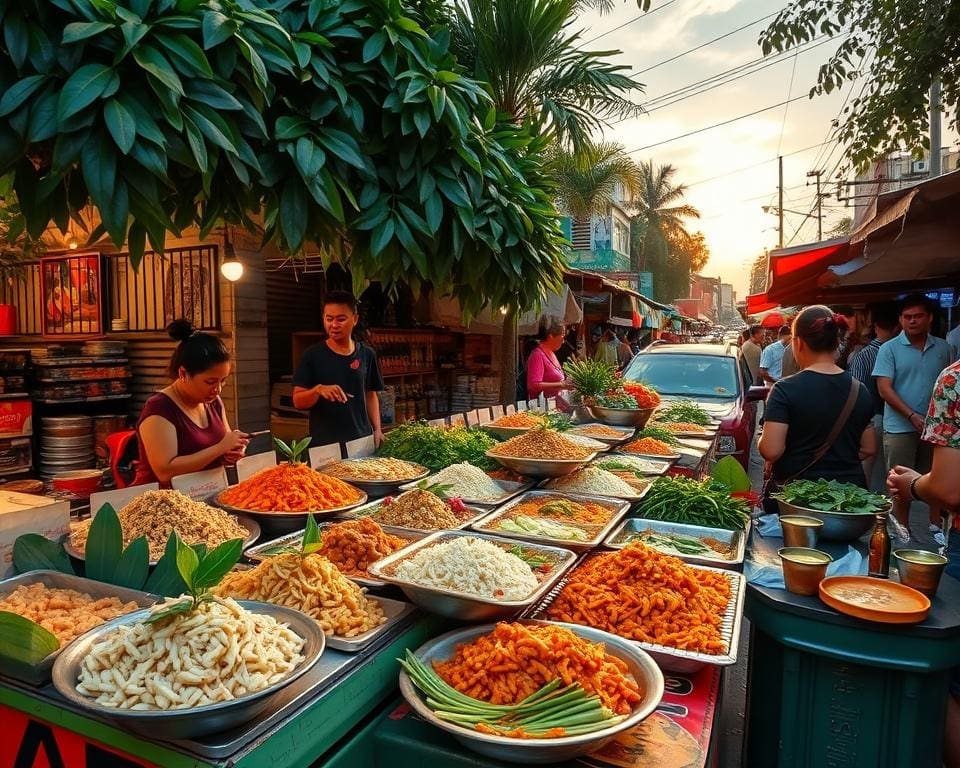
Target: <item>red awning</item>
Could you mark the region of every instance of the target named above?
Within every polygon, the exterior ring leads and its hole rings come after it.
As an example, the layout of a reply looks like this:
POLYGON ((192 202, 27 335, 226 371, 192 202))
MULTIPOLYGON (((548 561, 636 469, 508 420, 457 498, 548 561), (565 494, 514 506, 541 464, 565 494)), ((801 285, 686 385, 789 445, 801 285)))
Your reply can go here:
POLYGON ((768 297, 767 293, 756 294, 748 295, 746 302, 746 315, 752 315, 771 310, 780 306, 779 302, 771 302, 768 297))
POLYGON ((850 258, 849 236, 831 240, 772 251, 770 255, 770 267, 768 285, 766 296, 768 301, 783 305, 800 305, 815 302, 818 292, 818 278, 826 272, 828 267, 843 263, 850 258))

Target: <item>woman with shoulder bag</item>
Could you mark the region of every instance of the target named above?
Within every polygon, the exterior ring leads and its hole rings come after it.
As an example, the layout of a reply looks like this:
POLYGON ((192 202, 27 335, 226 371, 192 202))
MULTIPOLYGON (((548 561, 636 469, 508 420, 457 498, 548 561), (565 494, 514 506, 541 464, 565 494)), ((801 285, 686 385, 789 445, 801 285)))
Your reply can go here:
POLYGON ((777 490, 795 479, 831 479, 855 484, 865 488, 867 484, 862 462, 876 454, 877 438, 872 425, 873 403, 870 391, 835 363, 834 357, 846 321, 821 304, 805 308, 795 319, 791 345, 801 372, 776 382, 767 400, 764 429, 758 443, 759 452, 767 463, 764 502, 766 511, 776 511, 776 504, 769 496, 777 490))

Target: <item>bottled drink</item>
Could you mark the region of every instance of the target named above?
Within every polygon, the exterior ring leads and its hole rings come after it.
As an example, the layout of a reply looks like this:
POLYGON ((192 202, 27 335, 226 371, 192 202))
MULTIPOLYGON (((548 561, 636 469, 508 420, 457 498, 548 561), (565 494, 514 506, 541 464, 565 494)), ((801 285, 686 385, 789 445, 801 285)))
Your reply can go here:
POLYGON ((869 576, 881 578, 888 578, 889 572, 889 561, 891 544, 887 526, 887 513, 876 514, 876 523, 869 542, 869 576))

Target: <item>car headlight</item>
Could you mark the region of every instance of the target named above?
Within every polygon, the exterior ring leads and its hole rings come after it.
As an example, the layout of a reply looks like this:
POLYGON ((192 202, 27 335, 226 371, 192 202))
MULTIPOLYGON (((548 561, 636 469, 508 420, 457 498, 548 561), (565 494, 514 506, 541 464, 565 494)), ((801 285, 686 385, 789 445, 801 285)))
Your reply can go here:
POLYGON ((718 453, 735 453, 737 449, 736 441, 734 435, 723 435, 719 437, 718 446, 718 453))

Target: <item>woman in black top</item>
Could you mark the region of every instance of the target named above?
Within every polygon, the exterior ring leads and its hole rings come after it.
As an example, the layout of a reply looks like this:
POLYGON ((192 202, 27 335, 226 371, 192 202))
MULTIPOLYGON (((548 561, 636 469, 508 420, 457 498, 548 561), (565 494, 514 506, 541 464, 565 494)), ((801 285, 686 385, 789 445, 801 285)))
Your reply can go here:
POLYGON ((758 444, 759 453, 767 461, 769 474, 777 486, 794 479, 833 479, 867 487, 862 462, 876 453, 877 437, 871 422, 873 413, 872 398, 867 388, 858 384, 859 390, 854 407, 839 434, 822 458, 808 466, 830 434, 840 417, 850 393, 852 376, 839 367, 833 359, 846 321, 823 305, 805 308, 794 320, 792 347, 800 372, 776 383, 767 399, 764 428, 758 444))

